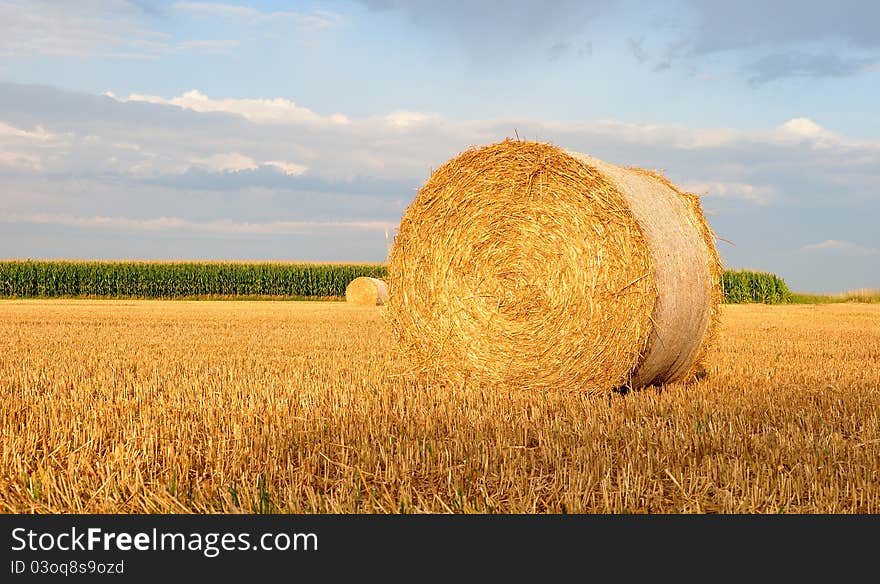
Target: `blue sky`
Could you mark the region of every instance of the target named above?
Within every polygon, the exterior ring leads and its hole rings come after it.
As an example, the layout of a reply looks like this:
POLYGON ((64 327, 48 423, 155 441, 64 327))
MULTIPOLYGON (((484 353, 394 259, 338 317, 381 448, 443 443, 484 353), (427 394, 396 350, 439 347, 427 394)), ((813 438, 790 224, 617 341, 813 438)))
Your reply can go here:
POLYGON ((386 237, 432 169, 471 145, 490 143, 518 133, 621 164, 660 169, 681 186, 701 195, 727 266, 774 270, 800 291, 831 292, 880 285, 880 34, 880 4, 864 1, 672 1, 446 2, 377 0, 324 2, 87 1, 74 3, 0 0, 0 221, 0 257, 42 257, 384 260, 386 237))

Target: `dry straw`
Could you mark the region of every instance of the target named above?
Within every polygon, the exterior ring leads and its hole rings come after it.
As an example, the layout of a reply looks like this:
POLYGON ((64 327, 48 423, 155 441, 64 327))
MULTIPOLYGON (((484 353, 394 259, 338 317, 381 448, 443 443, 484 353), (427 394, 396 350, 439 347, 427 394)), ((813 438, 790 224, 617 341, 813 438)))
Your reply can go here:
POLYGON ((345 294, 347 302, 355 305, 364 306, 375 306, 384 304, 388 297, 388 289, 385 282, 376 278, 366 277, 357 277, 350 282, 346 288, 345 294))
POLYGON ((622 168, 542 142, 508 141, 465 151, 435 171, 406 211, 390 254, 389 285, 391 296, 385 313, 399 346, 413 369, 436 381, 458 384, 489 384, 497 387, 594 391, 686 380, 694 376, 711 338, 720 299, 720 266, 712 234, 696 196, 683 193, 662 176, 640 169, 622 168))

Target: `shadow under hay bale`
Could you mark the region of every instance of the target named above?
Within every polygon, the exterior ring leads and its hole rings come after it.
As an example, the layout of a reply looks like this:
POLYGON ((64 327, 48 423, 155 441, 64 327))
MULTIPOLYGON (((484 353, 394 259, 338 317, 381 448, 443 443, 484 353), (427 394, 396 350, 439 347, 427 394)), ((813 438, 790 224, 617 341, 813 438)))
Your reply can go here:
POLYGON ((548 144, 509 140, 462 153, 435 171, 405 213, 391 252, 388 273, 390 297, 385 313, 400 350, 414 370, 440 382, 558 390, 607 391, 691 379, 711 339, 718 313, 721 268, 712 234, 696 196, 681 192, 661 175, 640 169, 620 167, 548 144))

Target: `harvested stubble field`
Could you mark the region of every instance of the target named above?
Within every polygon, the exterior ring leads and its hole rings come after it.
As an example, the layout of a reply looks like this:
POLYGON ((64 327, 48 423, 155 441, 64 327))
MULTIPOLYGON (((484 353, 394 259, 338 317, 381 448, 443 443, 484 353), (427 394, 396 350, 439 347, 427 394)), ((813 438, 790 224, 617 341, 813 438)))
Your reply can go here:
POLYGON ((382 330, 379 308, 359 308, 337 303, 35 300, 0 301, 0 512, 108 512, 139 513, 192 512, 664 512, 829 513, 880 512, 880 305, 724 306, 718 343, 709 358, 709 376, 698 382, 603 397, 486 389, 421 387, 405 376, 388 379, 390 342, 382 330))

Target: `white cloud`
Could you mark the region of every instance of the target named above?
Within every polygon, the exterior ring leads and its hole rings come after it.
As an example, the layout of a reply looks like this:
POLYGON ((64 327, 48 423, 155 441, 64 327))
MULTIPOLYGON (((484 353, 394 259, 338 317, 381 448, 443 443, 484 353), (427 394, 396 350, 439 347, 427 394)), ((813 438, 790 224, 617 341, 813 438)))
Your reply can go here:
MULTIPOLYGON (((14 140, 8 150, 31 157, 6 155, 5 166, 35 169, 39 159, 46 174, 81 178, 102 177, 123 181, 156 181, 179 188, 226 190, 256 185, 267 188, 353 192, 345 184, 369 185, 370 195, 407 202, 433 169, 470 146, 489 143, 513 136, 515 127, 522 138, 547 141, 621 165, 661 170, 684 189, 706 196, 715 211, 736 206, 784 207, 800 200, 812 203, 876 200, 880 142, 860 141, 826 131, 815 121, 797 117, 761 131, 724 128, 690 128, 682 125, 640 124, 609 120, 564 123, 519 119, 452 120, 433 113, 403 110, 365 118, 327 117, 285 98, 212 98, 195 89, 172 98, 140 94, 122 98, 107 92, 117 103, 96 98, 85 114, 67 110, 65 94, 58 94, 57 102, 38 97, 49 90, 10 85, 9 91, 22 91, 15 103, 44 103, 52 112, 5 119, 0 128, 0 142, 14 140), (160 104, 178 112, 136 105, 145 102, 160 104), (211 172, 187 174, 189 168, 199 168, 211 172), (280 172, 246 172, 272 168, 280 172), (206 117, 214 111, 231 115, 206 117), (104 119, 103 108, 113 113, 104 119), (304 180, 286 180, 304 175, 304 180)), ((323 216, 336 217, 338 210, 327 208, 323 216)), ((115 213, 125 215, 127 210, 121 206, 115 213)))
POLYGON ((45 131, 42 126, 37 126, 34 131, 29 131, 14 127, 3 122, 0 122, 0 139, 5 138, 22 138, 27 140, 31 140, 39 142, 45 142, 56 137, 52 134, 45 131))
POLYGON ((26 130, 0 121, 0 166, 20 171, 32 171, 36 172, 44 170, 43 156, 47 151, 59 145, 61 137, 46 131, 40 124, 32 130, 26 130))
POLYGON ((281 24, 291 23, 301 28, 316 29, 323 29, 334 25, 344 20, 341 15, 327 11, 317 10, 307 13, 287 11, 262 12, 246 6, 216 2, 192 2, 187 1, 174 3, 173 8, 178 11, 184 12, 203 18, 223 18, 251 24, 283 23, 281 24))
POLYGON ((785 145, 807 143, 819 150, 836 150, 842 152, 857 152, 866 153, 875 158, 880 155, 880 142, 876 141, 856 139, 840 135, 825 128, 811 119, 801 117, 791 119, 775 129, 765 138, 767 142, 785 145))
POLYGON ((191 160, 192 164, 196 166, 219 172, 234 172, 246 170, 256 170, 259 166, 257 162, 252 158, 236 152, 231 153, 221 153, 215 154, 206 158, 195 158, 191 160))
POLYGON ((788 120, 773 131, 771 139, 782 144, 791 144, 806 143, 817 149, 824 149, 844 147, 859 146, 856 142, 844 138, 828 130, 809 118, 801 117, 788 120))
POLYGON ((154 33, 143 29, 137 24, 134 12, 126 10, 123 2, 108 2, 99 10, 80 10, 71 3, 3 2, 0 6, 0 55, 11 56, 43 54, 67 56, 78 56, 100 54, 116 54, 130 51, 137 43, 158 41, 159 37, 154 33))
POLYGON ((176 2, 173 7, 177 10, 184 11, 196 14, 217 16, 227 18, 257 18, 260 14, 258 11, 248 7, 238 5, 210 2, 176 2))
POLYGON ((37 156, 32 154, 7 151, 0 151, 0 166, 10 167, 14 169, 33 171, 38 171, 43 170, 43 164, 41 159, 37 156))
MULTIPOLYGON (((880 142, 859 141, 830 132, 809 118, 794 118, 769 129, 691 128, 682 125, 640 124, 609 120, 564 123, 517 119, 451 120, 434 113, 400 110, 373 117, 350 119, 342 114, 322 115, 287 98, 213 98, 195 89, 174 97, 135 94, 123 99, 108 91, 104 94, 122 104, 150 103, 175 108, 187 113, 170 117, 162 111, 142 108, 118 109, 113 123, 104 123, 98 107, 93 119, 81 120, 72 115, 60 125, 39 125, 33 120, 24 129, 9 121, 0 128, 0 140, 19 140, 13 150, 42 159, 47 171, 63 173, 124 174, 140 179, 180 176, 191 166, 221 173, 273 168, 292 178, 306 173, 315 180, 346 181, 359 177, 409 182, 415 187, 427 178, 430 170, 471 145, 491 143, 513 135, 516 127, 522 138, 545 140, 616 163, 660 170, 688 191, 707 195, 707 200, 729 204, 783 205, 799 198, 876 197, 877 166, 880 161, 880 142), (199 121, 199 115, 215 112, 238 116, 245 122, 225 117, 199 121), (51 135, 66 137, 48 152, 51 135), (101 140, 87 140, 89 135, 99 136, 101 140), (22 146, 32 138, 33 146, 22 146)), ((255 176, 246 180, 272 182, 271 176, 255 176)), ((411 192, 387 194, 407 198, 411 192)), ((15 164, 24 169, 23 158, 15 164)))
POLYGON ((309 14, 299 15, 298 19, 301 25, 307 26, 314 29, 321 29, 330 27, 346 21, 346 16, 328 11, 317 10, 309 14))
POLYGON ((866 247, 852 242, 829 239, 819 243, 809 244, 802 247, 801 250, 806 252, 827 251, 835 252, 847 255, 863 256, 870 255, 880 255, 880 249, 866 247))
MULTIPOLYGON (((190 160, 191 166, 217 172, 235 172, 256 170, 261 167, 268 167, 273 168, 288 176, 300 176, 308 170, 307 166, 283 160, 272 160, 260 162, 249 156, 236 152, 215 154, 205 158, 194 158, 190 160)), ((186 170, 188 167, 178 167, 176 174, 186 170)))
POLYGON ((779 195, 774 188, 769 186, 761 186, 739 182, 706 181, 708 182, 687 182, 682 186, 685 191, 705 196, 747 200, 762 205, 767 205, 779 195))
POLYGON ((807 118, 793 118, 780 126, 783 131, 797 136, 808 137, 819 137, 827 135, 827 131, 818 124, 807 118))
POLYGON ((208 39, 206 40, 193 40, 183 41, 176 43, 175 47, 182 51, 191 51, 213 54, 223 54, 228 53, 240 45, 240 41, 233 39, 208 39))
POLYGON ((742 137, 742 132, 725 128, 702 129, 676 125, 642 124, 623 122, 615 120, 600 120, 593 122, 572 123, 568 122, 553 122, 544 124, 546 128, 567 133, 587 133, 604 136, 611 140, 636 144, 653 145, 691 150, 720 147, 734 143, 742 137))
POLYGON ((790 145, 805 142, 821 148, 846 147, 869 147, 880 148, 878 144, 845 138, 828 130, 809 118, 799 117, 789 120, 774 128, 767 130, 746 131, 729 128, 695 128, 678 125, 644 124, 630 123, 613 120, 605 120, 583 123, 548 123, 547 127, 561 130, 584 131, 601 134, 615 140, 624 140, 629 143, 671 147, 687 150, 703 150, 720 148, 748 143, 790 145))
POLYGON ((16 57, 42 55, 69 57, 93 56, 123 59, 157 59, 165 55, 182 52, 223 53, 237 46, 237 41, 224 39, 176 40, 171 35, 154 29, 145 22, 142 11, 133 3, 126 0, 105 0, 101 2, 48 2, 7 0, 0 3, 0 57, 16 57))
POLYGON ((426 113, 414 111, 400 110, 387 114, 382 118, 393 127, 401 129, 405 129, 431 122, 442 122, 441 118, 436 114, 426 113))
POLYGON ((266 161, 262 165, 276 168, 288 176, 297 176, 305 173, 308 169, 308 167, 303 165, 285 161, 266 161))
POLYGON ((258 123, 289 123, 293 124, 310 123, 327 123, 337 125, 343 125, 349 122, 348 118, 341 114, 322 116, 285 98, 259 99, 237 98, 213 99, 195 89, 169 99, 158 96, 135 94, 131 94, 125 99, 118 98, 114 93, 107 91, 104 95, 123 102, 142 102, 174 106, 199 112, 220 112, 236 114, 258 123))
POLYGON ((89 229, 113 229, 129 231, 149 232, 179 230, 204 233, 235 235, 277 235, 307 233, 317 230, 362 230, 383 232, 394 227, 392 223, 380 221, 298 221, 240 222, 225 220, 205 222, 191 221, 176 217, 163 217, 143 219, 115 216, 78 216, 67 214, 51 214, 43 213, 25 214, 0 212, 0 223, 56 225, 89 229))

